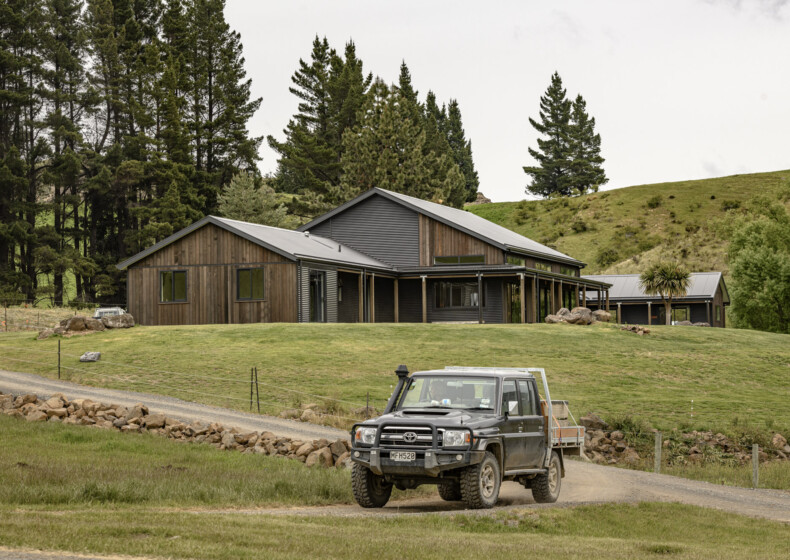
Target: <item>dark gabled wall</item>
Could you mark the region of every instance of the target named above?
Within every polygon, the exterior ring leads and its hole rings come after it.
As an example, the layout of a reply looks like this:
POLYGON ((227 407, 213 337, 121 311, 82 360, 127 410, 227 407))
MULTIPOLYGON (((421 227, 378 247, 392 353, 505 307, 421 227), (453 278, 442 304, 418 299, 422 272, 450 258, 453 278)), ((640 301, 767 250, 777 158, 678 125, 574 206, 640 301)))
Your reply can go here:
POLYGON ((310 233, 333 239, 381 261, 398 267, 419 265, 419 246, 418 213, 378 195, 374 195, 339 214, 310 229, 310 233))

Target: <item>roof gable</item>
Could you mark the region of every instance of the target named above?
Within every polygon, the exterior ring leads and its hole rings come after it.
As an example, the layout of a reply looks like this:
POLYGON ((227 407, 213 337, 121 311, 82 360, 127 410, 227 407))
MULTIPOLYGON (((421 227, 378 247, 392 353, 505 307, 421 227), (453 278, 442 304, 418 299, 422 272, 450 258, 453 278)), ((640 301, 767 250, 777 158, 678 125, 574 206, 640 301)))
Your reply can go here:
POLYGON ((503 250, 513 251, 530 255, 534 255, 583 266, 584 263, 474 214, 466 211, 423 200, 406 195, 375 187, 329 212, 300 227, 299 231, 306 231, 372 196, 382 196, 407 207, 418 213, 425 215, 503 250))
POLYGON ((307 234, 302 232, 212 216, 206 217, 179 231, 154 245, 116 265, 119 269, 123 270, 169 245, 183 238, 208 224, 212 224, 250 241, 286 258, 293 261, 304 259, 383 269, 392 269, 388 265, 328 238, 307 234))

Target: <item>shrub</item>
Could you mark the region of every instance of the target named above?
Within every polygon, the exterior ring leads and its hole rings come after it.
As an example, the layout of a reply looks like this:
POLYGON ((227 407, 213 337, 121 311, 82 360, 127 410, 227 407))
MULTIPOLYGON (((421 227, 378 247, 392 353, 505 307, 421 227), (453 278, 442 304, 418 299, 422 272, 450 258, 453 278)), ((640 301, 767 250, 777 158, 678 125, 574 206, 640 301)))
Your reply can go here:
POLYGON ((580 218, 575 218, 571 224, 571 228, 573 232, 577 233, 581 233, 587 231, 588 227, 585 221, 580 218))
POLYGON ((663 197, 660 195, 655 195, 647 200, 646 204, 648 208, 653 209, 657 208, 661 205, 663 201, 663 197))
POLYGON ((616 249, 612 248, 602 248, 596 256, 596 261, 598 265, 602 267, 606 267, 617 262, 620 258, 618 253, 616 249))
POLYGON ((723 200, 721 203, 721 207, 723 211, 727 211, 737 209, 741 206, 740 202, 735 200, 723 200))
POLYGON ((686 232, 692 234, 698 232, 700 228, 700 226, 696 224, 687 224, 685 227, 686 232))

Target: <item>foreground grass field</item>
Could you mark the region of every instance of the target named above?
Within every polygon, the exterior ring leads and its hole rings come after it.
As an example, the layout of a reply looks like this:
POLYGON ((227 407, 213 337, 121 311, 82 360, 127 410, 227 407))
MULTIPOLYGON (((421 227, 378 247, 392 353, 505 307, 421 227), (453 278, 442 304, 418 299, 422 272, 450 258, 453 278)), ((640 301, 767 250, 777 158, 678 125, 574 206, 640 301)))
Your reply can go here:
POLYGON ((405 558, 445 559, 538 557, 548 559, 623 559, 665 557, 684 559, 772 559, 786 557, 790 526, 690 506, 644 503, 498 512, 488 516, 448 515, 405 516, 392 518, 282 517, 235 514, 160 512, 136 508, 63 511, 45 511, 35 508, 0 508, 0 542, 9 547, 28 547, 89 553, 140 555, 174 558, 233 559, 373 558, 401 560, 405 558))
POLYGON ((70 426, 50 423, 33 424, 0 414, 0 433, 2 437, 2 452, 0 456, 0 505, 12 506, 33 505, 61 507, 149 505, 159 507, 212 506, 216 507, 318 505, 353 502, 348 472, 334 469, 307 469, 299 462, 271 457, 220 451, 208 445, 180 444, 152 434, 125 434, 81 426, 70 426))
MULTIPOLYGON (((544 367, 548 371, 553 398, 569 399, 576 415, 594 411, 609 419, 632 414, 663 430, 682 428, 723 430, 744 424, 787 433, 790 423, 790 383, 790 336, 742 330, 654 326, 650 335, 641 337, 609 325, 578 326, 558 325, 257 324, 174 327, 138 327, 128 330, 115 330, 62 340, 62 374, 64 378, 91 385, 158 393, 244 410, 249 408, 249 369, 258 366, 263 410, 275 413, 300 401, 326 402, 314 395, 342 400, 329 405, 340 412, 365 404, 368 392, 375 407, 382 409, 394 383, 393 369, 399 364, 407 364, 411 371, 453 365, 518 366, 544 367), (102 351, 101 362, 81 364, 77 358, 85 351, 102 351)), ((57 339, 36 341, 31 334, 11 333, 0 335, 0 368, 57 377, 57 339)))

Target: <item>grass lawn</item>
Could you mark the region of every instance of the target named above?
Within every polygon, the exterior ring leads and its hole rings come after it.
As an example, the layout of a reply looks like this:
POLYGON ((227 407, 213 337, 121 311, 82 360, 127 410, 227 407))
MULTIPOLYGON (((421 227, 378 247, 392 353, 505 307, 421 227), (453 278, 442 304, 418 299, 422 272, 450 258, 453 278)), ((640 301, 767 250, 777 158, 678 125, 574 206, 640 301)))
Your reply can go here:
MULTIPOLYGON (((373 404, 381 410, 396 378, 392 372, 398 364, 407 364, 411 371, 454 365, 527 366, 547 368, 553 398, 568 399, 576 416, 593 411, 609 419, 631 414, 663 430, 678 428, 725 430, 737 423, 787 433, 790 426, 790 383, 790 336, 743 330, 657 326, 644 338, 609 325, 577 326, 570 325, 272 324, 171 327, 139 327, 62 339, 63 377, 91 385, 153 392, 244 410, 249 408, 249 368, 258 366, 263 409, 271 413, 300 401, 324 401, 311 395, 340 399, 338 415, 364 402, 369 391, 373 404), (102 351, 101 362, 81 364, 77 358, 85 351, 102 351)), ((57 339, 36 341, 31 334, 11 333, 0 335, 0 368, 57 377, 57 339)))
POLYGON ((490 516, 446 515, 407 516, 394 518, 280 517, 234 514, 203 514, 151 511, 138 508, 43 511, 37 508, 0 508, 0 542, 9 547, 29 547, 90 553, 141 555, 174 558, 234 559, 372 558, 401 560, 405 558, 447 559, 478 558, 514 558, 537 557, 550 559, 586 558, 627 559, 671 556, 680 559, 772 559, 786 556, 790 530, 787 525, 677 504, 644 503, 496 512, 490 516))
POLYGON ((0 506, 79 507, 125 507, 141 505, 161 507, 213 506, 217 507, 319 505, 353 502, 348 471, 321 468, 307 469, 298 461, 218 450, 208 445, 177 443, 152 434, 126 434, 82 426, 73 426, 50 423, 30 423, 0 414, 0 432, 2 436, 2 452, 0 456, 0 506))
POLYGON ((761 194, 790 205, 790 170, 700 180, 635 186, 570 198, 498 203, 467 206, 469 211, 588 263, 583 273, 640 273, 645 266, 662 259, 678 259, 693 271, 721 271, 728 275, 727 252, 733 220, 744 213, 752 196, 761 194))

